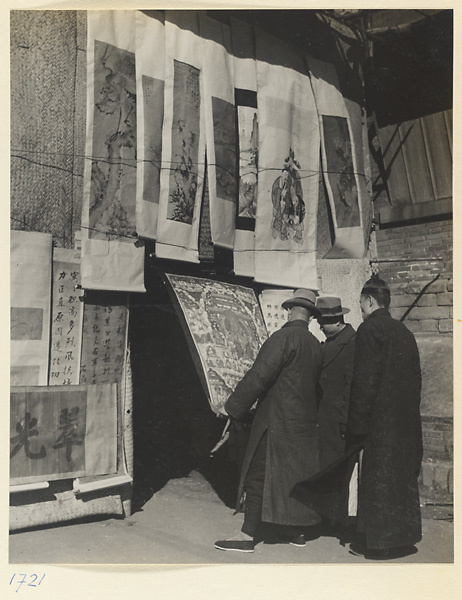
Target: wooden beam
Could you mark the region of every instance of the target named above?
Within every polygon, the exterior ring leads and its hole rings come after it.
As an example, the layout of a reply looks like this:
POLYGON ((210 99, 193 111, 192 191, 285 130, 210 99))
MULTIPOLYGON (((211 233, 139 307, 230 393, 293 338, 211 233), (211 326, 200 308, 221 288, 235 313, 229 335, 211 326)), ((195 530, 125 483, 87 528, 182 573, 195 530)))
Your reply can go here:
POLYGON ((383 208, 379 211, 380 227, 383 228, 411 221, 428 220, 436 217, 451 216, 453 211, 452 206, 452 197, 434 201, 387 208, 383 208))

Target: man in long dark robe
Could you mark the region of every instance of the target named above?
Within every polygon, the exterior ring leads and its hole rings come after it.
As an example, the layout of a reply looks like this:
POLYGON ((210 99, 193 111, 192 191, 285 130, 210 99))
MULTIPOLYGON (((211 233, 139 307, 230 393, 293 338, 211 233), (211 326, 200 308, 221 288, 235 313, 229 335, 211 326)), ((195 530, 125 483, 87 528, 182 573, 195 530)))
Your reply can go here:
POLYGON ((322 367, 319 386, 320 392, 318 411, 318 419, 320 430, 320 468, 324 469, 345 454, 345 437, 349 411, 350 395, 353 374, 355 350, 355 331, 351 325, 344 322, 344 317, 350 310, 342 306, 340 298, 332 296, 322 296, 317 299, 317 307, 321 313, 318 319, 321 330, 326 336, 326 341, 321 344, 322 360, 322 367))
POLYGON ((390 303, 390 292, 386 282, 374 276, 364 286, 361 293, 360 304, 364 321, 357 330, 355 362, 347 434, 350 444, 363 443, 364 448, 360 472, 360 481, 358 498, 357 531, 361 536, 360 543, 350 548, 353 553, 365 554, 366 558, 383 559, 400 557, 416 551, 413 545, 421 539, 421 520, 418 481, 422 458, 422 440, 420 411, 421 377, 419 354, 414 336, 403 323, 392 318, 388 310, 390 303))
POLYGON ((308 330, 309 320, 318 314, 315 304, 316 297, 313 291, 299 289, 282 306, 289 309, 289 321, 263 344, 253 366, 239 383, 225 405, 225 409, 233 420, 244 420, 253 406, 258 401, 241 473, 238 494, 237 511, 244 491, 245 496, 244 523, 240 532, 231 539, 215 542, 216 549, 253 553, 256 533, 261 521, 282 526, 289 542, 299 546, 305 546, 304 529, 321 521, 318 513, 288 495, 296 482, 311 476, 319 470, 318 442, 318 424, 316 419, 317 387, 321 363, 320 343, 308 330))

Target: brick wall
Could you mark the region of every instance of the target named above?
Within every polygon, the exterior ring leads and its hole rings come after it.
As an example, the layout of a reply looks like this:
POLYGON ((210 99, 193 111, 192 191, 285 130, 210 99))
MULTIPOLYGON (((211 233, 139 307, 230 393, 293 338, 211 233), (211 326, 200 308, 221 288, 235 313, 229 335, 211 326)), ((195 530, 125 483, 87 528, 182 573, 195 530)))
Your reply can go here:
POLYGON ((389 283, 392 294, 391 311, 394 318, 401 318, 414 301, 421 290, 439 274, 439 278, 427 288, 417 304, 406 317, 405 321, 410 330, 416 333, 438 333, 447 335, 452 333, 452 293, 453 289, 452 272, 452 219, 397 227, 377 231, 377 248, 380 275, 389 283))

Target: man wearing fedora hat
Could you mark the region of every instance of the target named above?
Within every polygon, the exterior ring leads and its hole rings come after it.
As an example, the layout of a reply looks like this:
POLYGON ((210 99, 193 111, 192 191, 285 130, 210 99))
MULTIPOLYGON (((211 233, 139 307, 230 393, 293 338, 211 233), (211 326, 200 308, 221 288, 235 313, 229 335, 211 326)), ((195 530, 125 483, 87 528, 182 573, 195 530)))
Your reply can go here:
POLYGON ((344 322, 344 317, 350 310, 342 306, 340 298, 333 296, 319 296, 316 305, 320 313, 318 320, 321 329, 326 336, 326 341, 321 345, 322 355, 322 367, 319 386, 320 392, 318 411, 318 419, 320 430, 320 465, 322 470, 345 454, 345 437, 348 415, 351 385, 353 374, 356 333, 352 326, 344 322))
POLYGON ((304 530, 309 526, 317 524, 321 520, 317 512, 289 496, 295 483, 312 475, 319 470, 318 444, 319 430, 316 414, 317 406, 317 387, 321 364, 320 344, 308 329, 309 321, 320 314, 316 306, 316 294, 311 290, 299 289, 281 305, 289 311, 288 322, 265 341, 258 354, 252 367, 238 384, 225 405, 225 409, 232 419, 239 422, 245 420, 253 406, 257 404, 240 478, 236 511, 240 510, 244 493, 244 521, 241 531, 233 538, 216 542, 216 549, 246 552, 253 552, 257 530, 261 522, 276 524, 286 541, 298 546, 305 546, 304 530))

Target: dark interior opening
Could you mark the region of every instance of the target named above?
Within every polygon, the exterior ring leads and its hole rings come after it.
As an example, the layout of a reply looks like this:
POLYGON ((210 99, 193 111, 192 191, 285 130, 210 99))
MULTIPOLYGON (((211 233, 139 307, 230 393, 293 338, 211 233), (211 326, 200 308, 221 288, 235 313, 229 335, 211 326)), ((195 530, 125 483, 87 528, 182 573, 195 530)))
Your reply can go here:
POLYGON ((137 511, 172 478, 186 477, 194 470, 198 470, 210 483, 220 498, 229 506, 234 506, 238 479, 238 466, 232 459, 226 443, 212 459, 210 452, 219 439, 227 420, 217 417, 212 411, 196 370, 182 325, 161 276, 155 272, 151 274, 147 293, 138 295, 133 299, 130 310, 129 338, 131 351, 133 390, 134 470, 133 511, 137 511))

